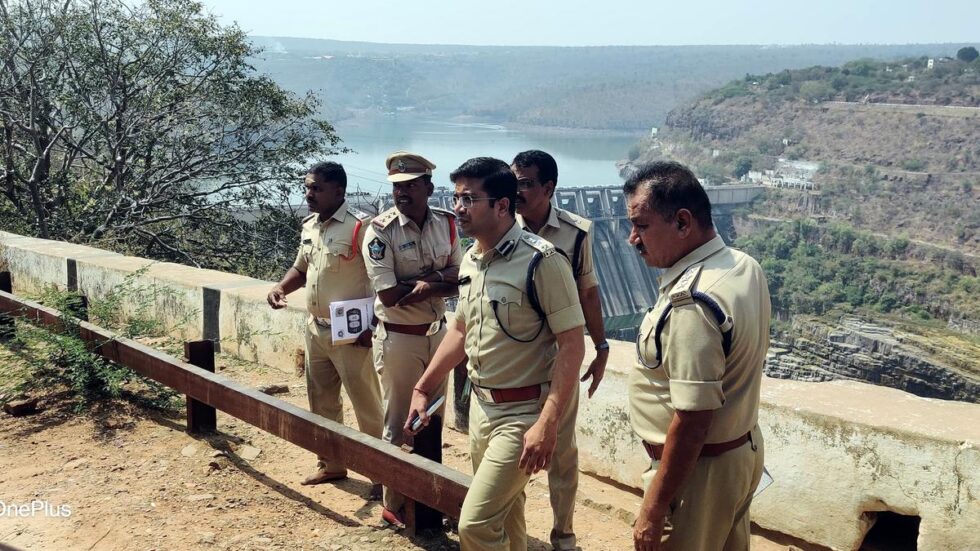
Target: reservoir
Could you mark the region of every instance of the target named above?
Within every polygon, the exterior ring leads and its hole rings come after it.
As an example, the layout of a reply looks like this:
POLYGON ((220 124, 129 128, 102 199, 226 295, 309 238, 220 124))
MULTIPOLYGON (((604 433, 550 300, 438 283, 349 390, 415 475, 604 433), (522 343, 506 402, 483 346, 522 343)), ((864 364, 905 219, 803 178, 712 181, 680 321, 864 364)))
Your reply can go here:
POLYGON ((344 165, 348 175, 348 191, 390 192, 385 164, 386 157, 393 151, 405 150, 422 155, 437 165, 433 180, 436 187, 450 187, 449 174, 467 159, 478 156, 496 157, 509 163, 518 152, 530 149, 541 149, 555 156, 559 170, 559 187, 620 185, 622 181, 615 165, 616 161, 626 158, 628 150, 637 142, 640 136, 583 130, 528 128, 512 128, 495 124, 427 119, 409 115, 396 114, 341 122, 336 125, 337 132, 343 141, 340 145, 352 149, 351 153, 336 154, 331 159, 344 165))

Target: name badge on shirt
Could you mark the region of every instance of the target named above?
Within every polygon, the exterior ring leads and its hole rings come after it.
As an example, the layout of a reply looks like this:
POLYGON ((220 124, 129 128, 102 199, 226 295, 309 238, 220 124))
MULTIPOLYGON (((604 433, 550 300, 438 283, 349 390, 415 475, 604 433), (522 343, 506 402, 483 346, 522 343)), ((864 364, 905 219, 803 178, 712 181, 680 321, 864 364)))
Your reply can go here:
POLYGON ((414 240, 410 242, 399 245, 398 249, 400 252, 403 251, 416 247, 416 243, 414 240))

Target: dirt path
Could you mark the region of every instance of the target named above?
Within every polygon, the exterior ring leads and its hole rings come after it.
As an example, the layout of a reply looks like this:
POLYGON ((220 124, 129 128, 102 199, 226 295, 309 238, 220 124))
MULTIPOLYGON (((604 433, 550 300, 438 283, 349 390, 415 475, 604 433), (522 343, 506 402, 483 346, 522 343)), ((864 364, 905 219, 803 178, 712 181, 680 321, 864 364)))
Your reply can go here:
MULTIPOLYGON (((308 487, 298 484, 315 464, 311 454, 231 417, 218 413, 219 434, 204 438, 186 435, 183 418, 149 414, 125 403, 77 416, 57 394, 44 399, 45 410, 34 416, 15 418, 0 413, 0 500, 6 506, 38 504, 35 515, 0 514, 0 543, 24 550, 302 549, 339 551, 344 550, 458 549, 458 539, 451 533, 428 539, 409 539, 400 533, 379 527, 380 503, 364 501, 370 484, 358 475, 335 485, 308 487)), ((583 474, 580 486, 576 525, 582 550, 632 549, 630 524, 641 497, 583 474)), ((219 357, 220 372, 248 384, 288 383, 291 392, 281 398, 302 406, 306 400, 302 379, 274 370, 219 357)), ((532 550, 550 549, 546 542, 551 520, 546 477, 538 474, 528 487, 527 516, 532 550)), ((469 474, 465 435, 446 429, 444 462, 469 474)), ((755 549, 772 550, 787 548, 754 536, 755 549)), ((0 366, 11 361, 5 350, 0 347, 0 366)))

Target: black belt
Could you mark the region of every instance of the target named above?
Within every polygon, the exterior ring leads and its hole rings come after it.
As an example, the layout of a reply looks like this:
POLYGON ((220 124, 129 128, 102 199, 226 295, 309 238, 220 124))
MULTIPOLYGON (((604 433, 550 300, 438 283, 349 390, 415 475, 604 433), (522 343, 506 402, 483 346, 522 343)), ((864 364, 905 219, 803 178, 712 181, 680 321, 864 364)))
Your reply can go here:
MULTIPOLYGON (((430 330, 435 322, 423 324, 401 324, 384 321, 383 323, 386 330, 392 332, 417 336, 424 336, 429 335, 430 330)), ((442 318, 439 322, 439 330, 445 325, 445 318, 442 318)))

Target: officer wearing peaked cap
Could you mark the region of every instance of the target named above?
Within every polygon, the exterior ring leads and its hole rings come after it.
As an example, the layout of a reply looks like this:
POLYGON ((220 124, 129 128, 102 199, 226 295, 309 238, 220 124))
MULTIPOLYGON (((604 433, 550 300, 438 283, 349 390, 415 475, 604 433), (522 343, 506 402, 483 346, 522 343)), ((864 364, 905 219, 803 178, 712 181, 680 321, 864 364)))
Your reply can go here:
MULTIPOLYGON (((412 394, 412 390, 445 334, 445 297, 456 295, 461 252, 453 213, 429 207, 428 199, 433 192, 432 173, 435 165, 420 155, 399 150, 387 157, 388 180, 392 182, 394 206, 376 217, 366 232, 363 251, 372 286, 376 293, 375 316, 379 322, 373 338, 374 364, 381 376, 385 402, 383 439, 398 446, 405 442, 403 429, 412 394)), ((404 496, 385 488, 383 519, 392 524, 403 522, 404 496)), ((446 393, 444 384, 432 390, 438 397, 446 393)))
POLYGON ((630 373, 629 394, 630 416, 634 431, 642 440, 652 463, 643 476, 646 493, 633 530, 636 550, 732 551, 749 549, 749 507, 763 471, 763 440, 757 424, 763 363, 769 343, 770 299, 764 274, 756 261, 740 251, 728 248, 713 229, 709 198, 691 171, 676 162, 659 162, 640 167, 624 186, 632 229, 629 239, 649 266, 662 268, 658 301, 642 322, 637 343, 637 363, 630 373))
MULTIPOLYGON (((286 307, 286 295, 305 285, 309 317, 305 333, 307 386, 311 411, 337 422, 343 422, 343 409, 340 392, 342 386, 346 388, 361 431, 377 438, 382 434, 381 393, 377 375, 372 368, 370 349, 371 331, 362 333, 357 343, 335 345, 331 337, 329 303, 336 301, 362 299, 372 295, 363 257, 360 251, 369 217, 361 212, 349 207, 345 198, 346 174, 342 166, 336 163, 327 162, 314 165, 305 178, 306 199, 311 213, 303 222, 300 245, 294 264, 268 295, 268 302, 273 309, 286 307)), ((321 457, 316 472, 304 480, 303 484, 318 484, 347 477, 346 463, 341 459, 331 461, 321 457)), ((373 485, 370 498, 380 499, 381 485, 373 485)))

